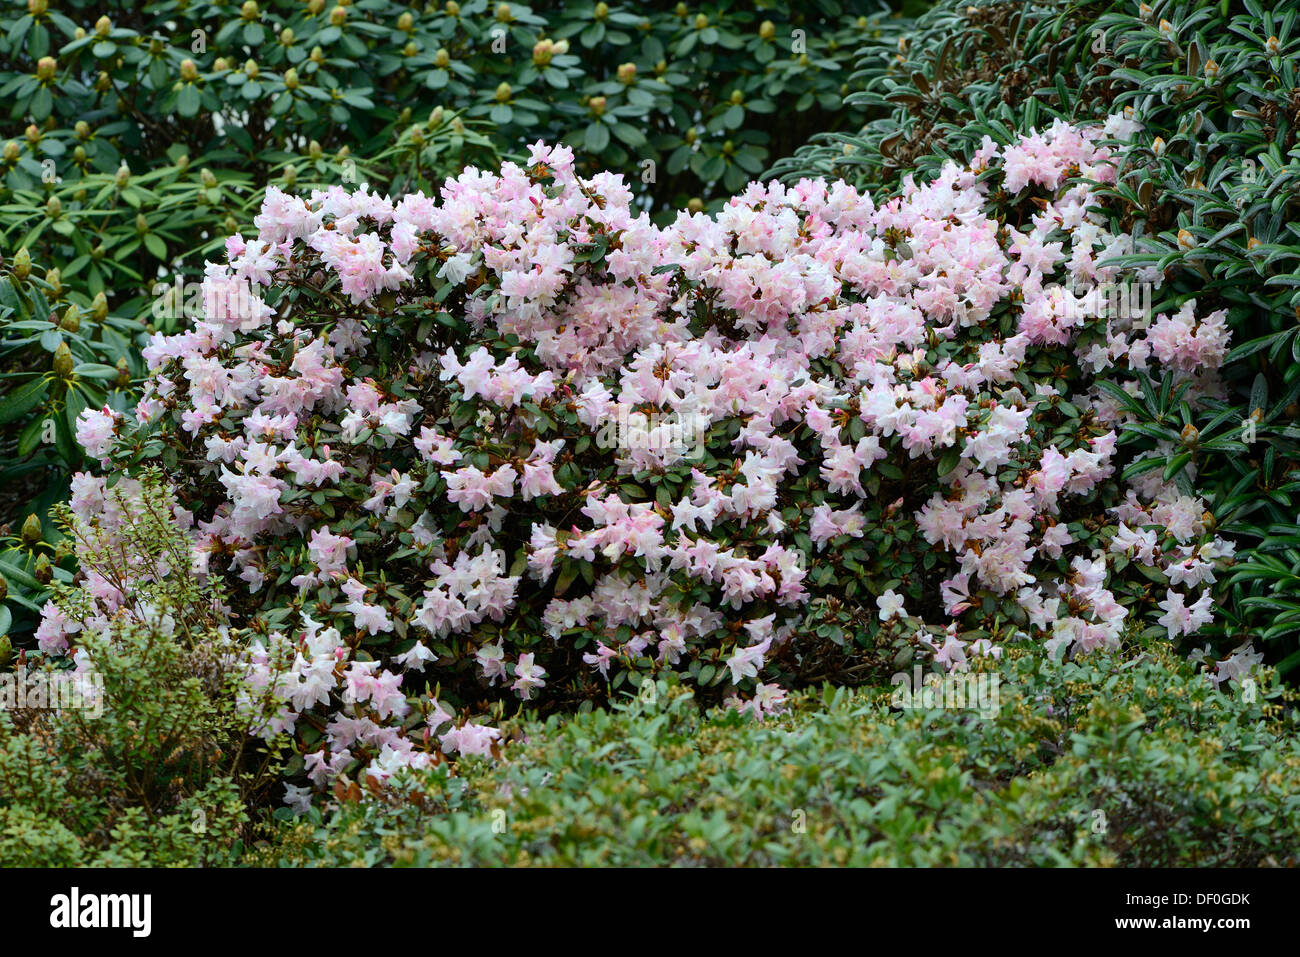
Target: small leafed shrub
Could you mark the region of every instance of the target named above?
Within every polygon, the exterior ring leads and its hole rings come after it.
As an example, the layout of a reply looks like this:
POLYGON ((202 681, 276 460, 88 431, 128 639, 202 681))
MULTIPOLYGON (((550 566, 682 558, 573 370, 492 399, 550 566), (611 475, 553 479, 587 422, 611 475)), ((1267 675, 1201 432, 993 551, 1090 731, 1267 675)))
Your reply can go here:
POLYGON ((0 668, 0 691, 6 695, 0 713, 0 866, 188 866, 229 864, 237 854, 252 802, 270 797, 276 754, 259 743, 250 748, 243 711, 237 714, 236 653, 220 620, 223 607, 219 582, 188 576, 189 542, 175 524, 176 504, 154 474, 141 482, 125 478, 110 492, 105 514, 93 522, 66 516, 66 532, 76 548, 82 579, 76 587, 60 586, 50 612, 77 636, 77 653, 69 660, 12 651, 6 638, 0 668))
POLYGON ((996 692, 997 708, 896 710, 888 692, 836 690, 796 696, 786 714, 760 721, 727 709, 702 713, 689 690, 662 680, 654 693, 627 698, 608 712, 521 722, 502 762, 473 757, 405 780, 381 799, 342 800, 278 830, 251 853, 247 862, 264 865, 800 866, 1295 866, 1295 832, 1300 823, 1300 746, 1269 672, 1256 690, 1217 689, 1165 647, 1152 646, 1135 662, 1107 652, 1059 665, 1020 647, 981 675, 996 692))

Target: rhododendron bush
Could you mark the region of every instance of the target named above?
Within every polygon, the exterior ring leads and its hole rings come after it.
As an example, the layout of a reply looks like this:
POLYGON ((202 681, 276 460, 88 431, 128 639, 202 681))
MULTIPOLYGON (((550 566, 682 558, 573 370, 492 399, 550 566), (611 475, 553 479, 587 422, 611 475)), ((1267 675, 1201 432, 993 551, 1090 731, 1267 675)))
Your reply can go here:
MULTIPOLYGON (((433 198, 334 189, 302 199, 270 189, 252 238, 230 241, 227 262, 207 266, 204 320, 177 336, 155 336, 145 355, 153 374, 133 420, 93 409, 82 415, 77 434, 104 474, 76 476, 71 506, 86 523, 101 522, 107 486, 150 464, 170 475, 193 546, 194 573, 228 579, 231 622, 247 627, 249 700, 270 693, 280 709, 259 731, 297 733, 312 783, 363 772, 376 781, 444 754, 488 752, 498 742, 491 716, 512 701, 546 709, 578 707, 637 675, 678 670, 702 697, 761 713, 781 709, 785 688, 866 661, 920 660, 953 669, 1026 638, 1063 657, 1116 646, 1132 628, 1183 640, 1212 619, 1208 585, 1231 554, 1188 485, 1165 484, 1159 469, 1122 482, 1124 394, 1177 387, 1192 404, 1213 393, 1229 336, 1220 315, 1186 305, 1149 321, 1099 317, 1085 305, 1089 288, 1122 278, 1101 262, 1131 246, 1103 229, 1092 184, 1114 182, 1115 143, 1133 124, 1117 116, 1103 130, 1058 125, 1002 148, 987 140, 968 169, 954 165, 882 206, 842 183, 752 184, 715 217, 683 214, 663 229, 630 210, 632 195, 619 176, 577 177, 567 149, 533 146, 527 167, 466 171, 433 198)), ((38 635, 47 654, 75 652, 78 635, 51 605, 38 635)), ((1246 648, 1219 665, 1216 680, 1236 677, 1255 660, 1246 648)), ((105 607, 132 600, 126 583, 94 583, 105 607)))

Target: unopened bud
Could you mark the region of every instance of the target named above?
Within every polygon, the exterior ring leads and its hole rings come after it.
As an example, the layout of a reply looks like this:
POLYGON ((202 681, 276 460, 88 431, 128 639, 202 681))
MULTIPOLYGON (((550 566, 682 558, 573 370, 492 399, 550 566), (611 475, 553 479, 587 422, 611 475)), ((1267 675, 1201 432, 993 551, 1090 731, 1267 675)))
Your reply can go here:
POLYGON ((25 279, 30 275, 31 267, 31 258, 27 247, 23 246, 17 252, 14 256, 12 269, 15 276, 20 279, 25 279))
POLYGON ((57 376, 65 379, 71 376, 74 366, 74 361, 69 347, 66 342, 61 342, 55 351, 52 361, 52 369, 57 376))
POLYGON ((40 519, 34 513, 27 516, 21 528, 21 538, 24 543, 29 546, 35 545, 41 542, 43 537, 42 525, 40 519))
POLYGON ((74 304, 70 304, 65 311, 60 323, 60 328, 67 332, 75 334, 79 331, 81 324, 79 308, 74 304))

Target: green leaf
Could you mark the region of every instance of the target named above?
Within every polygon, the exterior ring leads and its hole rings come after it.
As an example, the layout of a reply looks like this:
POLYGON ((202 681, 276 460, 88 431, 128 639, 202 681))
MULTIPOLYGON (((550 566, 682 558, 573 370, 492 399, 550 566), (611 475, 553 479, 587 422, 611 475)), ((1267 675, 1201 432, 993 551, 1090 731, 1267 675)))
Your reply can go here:
POLYGON ((6 397, 0 400, 0 424, 16 420, 35 408, 46 396, 49 382, 43 377, 38 377, 17 388, 6 397))

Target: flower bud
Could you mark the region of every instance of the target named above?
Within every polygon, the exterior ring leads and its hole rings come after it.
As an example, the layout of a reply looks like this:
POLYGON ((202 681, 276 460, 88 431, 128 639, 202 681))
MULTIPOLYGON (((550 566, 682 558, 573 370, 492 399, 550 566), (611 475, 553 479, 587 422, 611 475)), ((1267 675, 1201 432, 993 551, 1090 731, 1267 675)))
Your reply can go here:
POLYGON ((504 81, 498 85, 493 98, 498 102, 503 103, 508 102, 511 96, 512 89, 509 83, 504 81))
POLYGON ((299 77, 296 68, 290 67, 285 73, 283 78, 286 89, 291 90, 297 89, 299 85, 299 77))
POLYGON ((346 23, 347 17, 347 11, 345 7, 341 6, 335 6, 331 11, 329 17, 330 24, 336 27, 342 27, 346 23))
POLYGON ((17 252, 14 256, 12 270, 14 275, 20 279, 25 279, 30 275, 31 267, 31 258, 27 247, 23 246, 17 252))
POLYGON ((241 17, 246 20, 252 21, 259 16, 259 8, 256 0, 245 0, 241 7, 241 17))
POLYGON ((119 189, 123 189, 128 185, 130 178, 130 169, 124 161, 115 174, 114 179, 115 186, 119 189))
POLYGON ((495 16, 497 20, 504 23, 510 23, 513 19, 513 14, 508 3, 499 3, 496 8, 495 12, 495 16))
POLYGON ((258 65, 251 57, 245 64, 244 69, 245 74, 251 79, 256 79, 259 75, 260 71, 258 65))
POLYGON ((599 116, 604 114, 607 104, 607 99, 603 96, 597 96, 590 99, 588 105, 594 115, 599 116))
POLYGON ((774 39, 776 32, 775 24, 769 20, 765 20, 760 24, 759 31, 760 38, 766 41, 774 39))
MULTIPOLYGON (((8 585, 7 581, 1 573, 0 576, 0 601, 4 601, 8 595, 8 585)), ((1 660, 0 663, 4 663, 1 660)))
POLYGON ((70 304, 65 311, 60 323, 60 328, 67 332, 75 334, 79 331, 81 323, 80 318, 80 309, 74 304, 70 304))
POLYGON ((414 21, 411 12, 407 11, 402 13, 397 22, 397 28, 403 32, 410 33, 414 28, 414 21))
POLYGON ((56 267, 48 270, 45 277, 45 281, 50 287, 51 295, 56 299, 61 295, 62 291, 61 270, 56 267))
POLYGON ((709 19, 706 14, 701 13, 696 16, 694 24, 696 30, 705 30, 709 25, 709 19))
POLYGON ((54 79, 57 71, 57 61, 54 57, 48 56, 44 56, 38 60, 36 74, 40 81, 47 83, 54 79))
POLYGON ((112 21, 106 16, 101 16, 97 21, 95 25, 95 32, 98 37, 105 37, 112 31, 112 21))
POLYGON ((6 163, 13 164, 20 158, 21 150, 19 146, 16 142, 11 140, 6 143, 3 150, 3 157, 6 163))
POLYGON ((636 65, 631 62, 620 64, 617 70, 617 77, 618 81, 626 85, 630 84, 635 81, 637 70, 636 65))
POLYGON ((703 200, 697 197, 693 197, 688 201, 687 208, 690 213, 694 214, 702 212, 704 208, 703 200))
POLYGON ((91 308, 92 317, 99 322, 104 321, 108 315, 108 302, 105 294, 102 290, 95 295, 92 301, 91 308))
POLYGON ((52 361, 52 368, 56 375, 65 379, 71 376, 74 366, 74 361, 69 347, 66 342, 61 342, 55 351, 52 361))
POLYGON ((187 83, 192 83, 199 78, 199 73, 196 65, 192 59, 187 58, 182 61, 180 68, 180 76, 182 80, 187 83))
POLYGON ((48 585, 52 581, 53 573, 49 559, 47 555, 41 554, 37 559, 32 573, 33 577, 42 585, 48 585))
POLYGON ((460 7, 456 0, 447 0, 444 6, 444 9, 447 14, 452 17, 458 17, 460 13, 460 7))
POLYGON ((444 48, 439 48, 436 52, 434 58, 434 63, 437 68, 446 69, 451 63, 449 52, 444 48))
POLYGON ((42 525, 40 519, 34 513, 27 516, 21 528, 21 538, 24 543, 29 546, 35 545, 41 542, 43 537, 42 525))
POLYGON ((1269 36, 1265 43, 1265 49, 1270 56, 1275 56, 1279 55, 1281 47, 1279 39, 1275 36, 1269 36))

